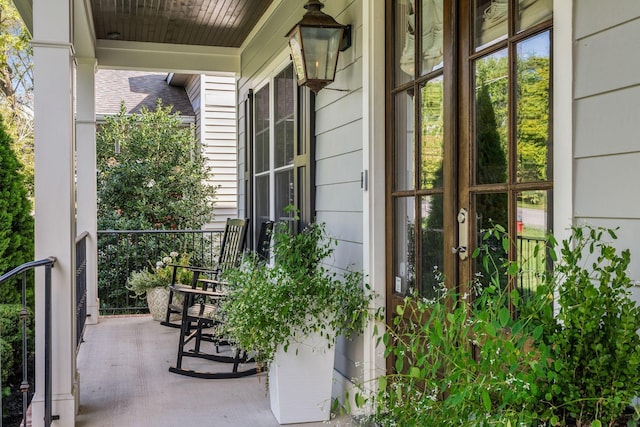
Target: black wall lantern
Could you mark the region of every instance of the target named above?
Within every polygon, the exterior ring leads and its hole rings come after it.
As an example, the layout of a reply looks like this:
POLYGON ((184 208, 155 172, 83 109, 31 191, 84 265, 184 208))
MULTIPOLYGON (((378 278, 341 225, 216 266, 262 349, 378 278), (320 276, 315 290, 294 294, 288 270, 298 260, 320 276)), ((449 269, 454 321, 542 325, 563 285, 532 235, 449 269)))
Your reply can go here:
POLYGON ((351 25, 344 26, 336 22, 335 19, 320 10, 325 6, 318 0, 308 0, 304 7, 307 11, 299 22, 287 34, 299 86, 306 85, 316 93, 324 87, 334 81, 338 57, 338 51, 345 51, 351 44, 351 25))

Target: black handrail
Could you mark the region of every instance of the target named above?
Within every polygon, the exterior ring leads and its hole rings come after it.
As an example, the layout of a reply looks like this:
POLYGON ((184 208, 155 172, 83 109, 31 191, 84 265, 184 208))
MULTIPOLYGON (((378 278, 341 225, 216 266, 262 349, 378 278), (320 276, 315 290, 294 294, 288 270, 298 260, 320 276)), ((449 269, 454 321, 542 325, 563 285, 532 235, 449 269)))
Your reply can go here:
POLYGON ((26 273, 31 270, 41 266, 45 266, 45 314, 44 325, 45 329, 44 346, 45 355, 44 380, 44 423, 45 427, 49 427, 54 419, 60 418, 52 415, 52 359, 51 355, 52 351, 52 325, 51 318, 52 314, 51 299, 51 269, 54 265, 56 261, 55 257, 48 258, 29 262, 23 264, 0 276, 0 285, 5 282, 21 274, 22 274, 22 308, 20 316, 22 321, 23 338, 23 380, 21 386, 21 390, 23 394, 23 422, 26 426, 26 416, 28 404, 28 395, 30 388, 27 378, 27 370, 26 355, 27 351, 26 332, 27 327, 26 322, 27 313, 26 296, 26 273))

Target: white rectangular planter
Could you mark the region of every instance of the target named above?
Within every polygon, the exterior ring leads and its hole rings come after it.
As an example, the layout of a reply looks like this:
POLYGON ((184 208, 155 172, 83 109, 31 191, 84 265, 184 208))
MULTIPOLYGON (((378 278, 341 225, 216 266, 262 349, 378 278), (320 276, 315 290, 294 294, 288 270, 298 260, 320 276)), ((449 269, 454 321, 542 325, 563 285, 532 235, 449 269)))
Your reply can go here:
POLYGON ((325 338, 317 334, 307 338, 301 343, 291 344, 287 352, 278 350, 274 359, 269 368, 269 388, 271 409, 279 424, 314 422, 329 420, 332 403, 331 394, 332 388, 335 346, 327 350, 327 342, 325 338))

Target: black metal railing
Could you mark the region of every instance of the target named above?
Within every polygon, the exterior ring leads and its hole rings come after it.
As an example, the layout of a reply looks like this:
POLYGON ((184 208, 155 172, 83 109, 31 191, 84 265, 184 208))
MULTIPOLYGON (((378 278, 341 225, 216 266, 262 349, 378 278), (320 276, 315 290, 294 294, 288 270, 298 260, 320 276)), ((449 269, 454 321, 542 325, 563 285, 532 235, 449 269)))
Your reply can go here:
POLYGON ((172 252, 186 253, 191 256, 191 264, 210 268, 214 266, 218 255, 223 231, 203 230, 98 230, 98 295, 100 302, 100 315, 147 313, 148 309, 145 301, 135 297, 131 292, 126 289, 127 280, 131 272, 154 266, 156 262, 172 252))
POLYGON ((542 277, 547 268, 545 255, 546 239, 541 237, 517 236, 517 250, 520 266, 520 271, 518 277, 518 284, 523 294, 524 299, 530 296, 525 294, 535 293, 537 286, 541 283, 542 277), (540 256, 533 256, 537 252, 540 256))
POLYGON ((27 361, 28 351, 27 328, 27 321, 29 314, 29 310, 27 304, 27 273, 35 268, 45 266, 45 281, 44 285, 45 289, 44 338, 44 358, 45 362, 44 371, 44 423, 45 427, 49 427, 54 419, 58 419, 58 417, 52 415, 52 322, 51 318, 52 314, 51 299, 51 270, 57 260, 54 256, 44 259, 23 264, 0 277, 0 286, 4 283, 16 278, 21 277, 22 283, 22 306, 20 314, 22 325, 22 381, 20 389, 23 394, 23 422, 26 426, 26 419, 27 410, 32 393, 28 378, 28 368, 27 361))
POLYGON ((76 348, 78 350, 83 337, 87 314, 87 244, 88 232, 84 231, 76 240, 76 269, 75 273, 76 277, 76 348))

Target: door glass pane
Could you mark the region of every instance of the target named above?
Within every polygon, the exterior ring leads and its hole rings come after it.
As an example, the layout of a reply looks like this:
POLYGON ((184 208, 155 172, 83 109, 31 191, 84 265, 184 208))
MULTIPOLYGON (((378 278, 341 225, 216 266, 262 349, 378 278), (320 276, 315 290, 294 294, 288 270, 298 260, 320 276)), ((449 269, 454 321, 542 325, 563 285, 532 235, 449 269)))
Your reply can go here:
POLYGON ((549 146, 550 122, 550 33, 548 31, 525 40, 517 45, 517 103, 516 107, 517 115, 516 131, 517 139, 517 179, 521 182, 528 182, 543 181, 549 179, 547 171, 551 162, 550 158, 551 150, 549 146))
POLYGON ((395 54, 395 87, 399 86, 413 79, 415 75, 415 43, 414 30, 416 25, 415 15, 414 0, 395 0, 395 21, 394 25, 395 33, 395 46, 394 50, 395 54))
POLYGON ((270 113, 269 106, 269 85, 263 86, 263 88, 256 92, 254 100, 255 106, 255 172, 257 173, 265 171, 269 169, 269 117, 270 113))
POLYGON ((275 125, 275 167, 280 167, 289 164, 293 161, 294 133, 294 89, 297 85, 294 78, 292 66, 289 66, 275 77, 274 84, 275 88, 274 93, 275 125))
POLYGON ((276 172, 275 177, 275 192, 276 190, 275 198, 276 220, 277 221, 284 219, 289 219, 290 214, 285 213, 285 207, 294 203, 294 195, 293 170, 289 168, 288 170, 276 172))
POLYGON ((414 101, 413 90, 400 93, 395 96, 395 164, 395 190, 410 190, 415 188, 415 177, 414 173, 415 167, 414 122, 415 122, 414 101))
POLYGON ((474 32, 474 46, 477 51, 489 45, 506 38, 508 29, 508 0, 474 0, 473 18, 474 32))
POLYGON ((508 253, 504 250, 501 240, 492 236, 487 240, 483 239, 485 232, 491 229, 496 225, 502 226, 504 230, 508 230, 508 197, 507 193, 491 193, 489 194, 477 194, 473 196, 473 207, 475 214, 476 247, 488 246, 490 255, 495 263, 488 263, 489 270, 485 270, 482 260, 482 255, 474 259, 474 271, 480 274, 480 283, 484 285, 490 283, 490 277, 497 274, 501 284, 504 286, 509 282, 503 264, 508 257, 508 253))
POLYGON ((426 83, 421 90, 421 188, 428 189, 442 187, 443 183, 443 166, 444 146, 443 131, 444 127, 443 118, 443 78, 439 77, 426 83))
POLYGON ((551 191, 537 190, 539 191, 526 191, 517 194, 517 210, 516 227, 517 243, 516 247, 520 269, 518 284, 520 294, 526 298, 532 295, 541 279, 541 274, 545 272, 546 265, 544 257, 545 243, 545 238, 551 231, 551 214, 547 200, 551 200, 551 191), (539 254, 536 258, 533 256, 537 246, 539 254))
POLYGON ((553 4, 553 0, 519 0, 517 4, 518 10, 516 25, 516 31, 524 30, 548 19, 552 17, 553 4))
POLYGON ((256 224, 261 223, 270 219, 269 206, 269 175, 263 175, 261 176, 256 176, 255 181, 255 208, 256 224))
POLYGON ((421 202, 421 256, 421 295, 427 298, 431 299, 436 297, 442 281, 441 273, 443 272, 444 258, 443 203, 443 195, 430 196, 422 197, 421 202))
POLYGON ((475 116, 474 120, 475 138, 475 172, 476 184, 504 183, 507 179, 508 133, 508 69, 507 50, 505 49, 474 61, 475 90, 475 116))
POLYGON ((475 228, 478 233, 482 233, 496 225, 502 226, 505 230, 508 229, 508 200, 507 193, 489 193, 487 194, 477 194, 474 196, 475 202, 474 207, 476 223, 475 228))
POLYGON ((395 219, 395 223, 394 227, 395 239, 394 281, 393 285, 394 293, 401 294, 407 294, 410 289, 415 290, 415 265, 416 253, 415 230, 415 205, 414 198, 398 198, 394 200, 395 219))
POLYGON ((422 0, 422 75, 443 67, 443 0, 422 0))

